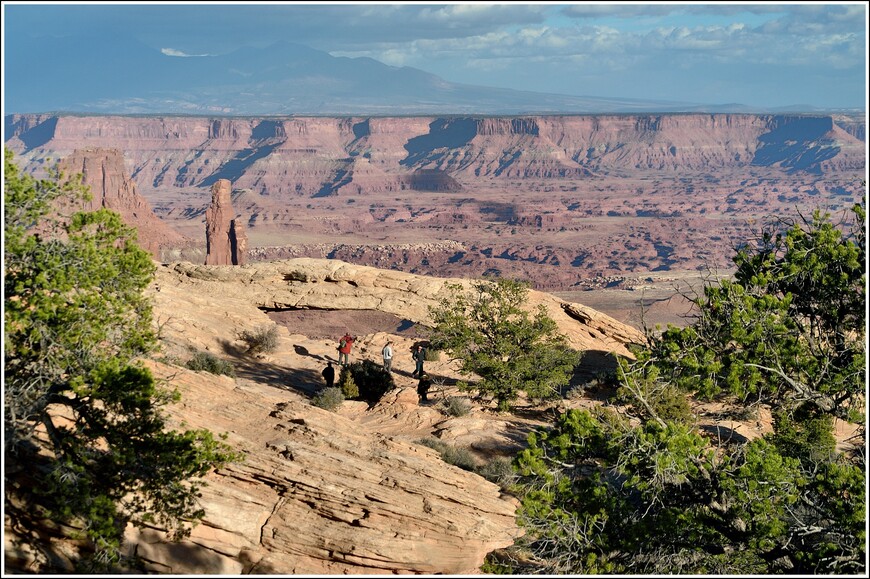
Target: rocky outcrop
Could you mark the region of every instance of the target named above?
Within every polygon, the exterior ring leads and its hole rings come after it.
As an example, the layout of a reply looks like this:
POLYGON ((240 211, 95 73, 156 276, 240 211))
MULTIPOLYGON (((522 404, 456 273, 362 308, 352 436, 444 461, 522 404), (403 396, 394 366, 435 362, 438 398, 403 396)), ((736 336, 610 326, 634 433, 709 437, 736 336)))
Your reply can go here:
POLYGON ((231 184, 229 180, 220 179, 211 187, 212 197, 211 203, 206 212, 206 265, 245 265, 247 258, 247 237, 242 224, 235 216, 231 198, 231 184))
POLYGON ((125 169, 123 154, 115 149, 88 148, 75 150, 61 162, 60 169, 66 177, 72 177, 80 174, 91 195, 90 201, 83 202, 79 207, 88 211, 104 208, 117 212, 125 223, 138 231, 137 243, 158 258, 162 248, 174 248, 190 243, 187 239, 163 222, 155 215, 146 199, 138 193, 135 183, 130 179, 125 169))
POLYGON ((517 500, 501 494, 497 486, 476 475, 443 462, 434 450, 384 435, 340 415, 314 407, 297 394, 251 383, 241 388, 229 378, 184 371, 152 363, 157 376, 171 375, 184 403, 171 409, 176 422, 230 436, 227 441, 246 456, 243 460, 208 476, 201 502, 207 516, 182 543, 170 543, 159 528, 127 529, 127 553, 143 559, 146 571, 177 574, 476 574, 487 552, 511 544, 520 533, 513 518, 517 500))
MULTIPOLYGON (((182 400, 166 409, 170 428, 205 428, 222 438, 240 454, 240 459, 206 476, 198 504, 206 515, 185 540, 173 542, 160 525, 127 526, 123 551, 135 564, 132 573, 243 575, 408 574, 477 574, 487 552, 510 545, 522 532, 515 523, 516 499, 501 493, 499 487, 470 472, 447 464, 431 449, 399 437, 384 434, 357 420, 311 406, 306 397, 274 383, 276 361, 261 361, 265 373, 257 380, 228 378, 148 361, 146 365, 159 380, 170 382, 182 400)), ((46 524, 46 528, 24 538, 22 527, 10 527, 8 518, 5 535, 5 573, 73 572, 82 542, 68 538, 83 529, 46 524)), ((191 301, 183 298, 158 304, 158 317, 167 313, 163 306, 171 304, 172 313, 202 320, 215 311, 216 302, 191 301)), ((199 326, 214 334, 222 332, 226 325, 218 317, 199 326)), ((285 329, 279 338, 286 352, 291 342, 285 329)), ((242 312, 233 303, 222 315, 242 312)), ((260 322, 255 309, 248 323, 260 322)), ((292 367, 298 361, 280 360, 292 367)))
MULTIPOLYGON (((272 262, 252 263, 240 268, 216 268, 185 263, 168 264, 158 269, 158 286, 177 286, 185 288, 185 293, 222 296, 222 300, 231 299, 244 301, 255 307, 276 310, 286 309, 375 310, 393 314, 416 323, 425 325, 431 322, 428 309, 450 295, 446 285, 452 283, 470 288, 472 282, 462 279, 424 277, 402 272, 355 265, 336 260, 300 258, 272 262)), ((573 305, 546 293, 530 290, 528 304, 532 309, 542 303, 573 347, 582 350, 593 350, 630 356, 627 346, 632 343, 642 343, 644 338, 641 332, 610 317, 580 305, 573 305)))

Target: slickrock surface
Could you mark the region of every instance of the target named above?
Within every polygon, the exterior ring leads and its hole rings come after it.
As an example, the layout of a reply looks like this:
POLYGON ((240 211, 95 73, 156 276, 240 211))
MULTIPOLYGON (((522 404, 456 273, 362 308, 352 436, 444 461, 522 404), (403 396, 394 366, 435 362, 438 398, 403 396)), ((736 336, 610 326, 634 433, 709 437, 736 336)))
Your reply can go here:
POLYGON ((159 256, 161 248, 173 248, 185 245, 189 240, 162 221, 154 214, 149 203, 137 190, 136 184, 131 180, 126 171, 122 152, 115 149, 88 148, 76 150, 62 161, 60 167, 66 177, 71 177, 81 173, 85 185, 89 187, 92 197, 90 201, 82 204, 84 210, 91 211, 101 208, 107 208, 120 214, 124 222, 138 231, 138 244, 154 255, 159 256))
MULTIPOLYGON (((130 551, 147 561, 149 570, 177 573, 398 573, 453 574, 477 573, 487 551, 511 544, 519 532, 513 516, 518 503, 483 478, 444 463, 435 452, 418 443, 421 438, 434 435, 451 444, 468 444, 480 459, 514 451, 537 422, 510 417, 490 421, 480 408, 463 418, 450 418, 437 409, 436 402, 447 395, 445 385, 435 385, 432 405, 419 405, 409 373, 414 366, 409 349, 414 340, 379 331, 360 336, 350 358, 379 360, 381 346, 389 339, 394 340, 396 388, 372 409, 362 402, 345 401, 335 414, 310 405, 306 397, 322 385, 319 370, 336 355, 334 339, 312 339, 280 326, 277 350, 254 357, 245 355, 239 333, 273 323, 259 307, 289 302, 352 309, 357 305, 410 318, 425 317, 425 305, 441 294, 444 281, 356 266, 330 260, 303 259, 238 267, 179 264, 160 266, 151 291, 166 356, 189 357, 192 350, 206 350, 234 362, 238 376, 235 380, 151 363, 157 375, 172 375, 172 383, 181 389, 182 402, 171 410, 179 422, 228 434, 227 442, 246 453, 246 460, 211 475, 202 500, 207 520, 182 544, 165 543, 157 530, 129 530, 130 551)), ((451 361, 427 362, 427 371, 438 377, 456 377, 451 361)))
POLYGON ((244 265, 247 260, 247 236, 244 231, 244 227, 236 217, 231 198, 232 189, 230 181, 226 179, 218 179, 212 187, 212 200, 206 212, 206 265, 244 265))
POLYGON ((515 499, 501 494, 497 486, 476 475, 445 463, 429 448, 384 435, 340 415, 311 406, 301 395, 273 386, 151 364, 157 375, 171 374, 182 395, 182 404, 172 410, 178 421, 229 435, 228 442, 245 453, 245 460, 209 476, 202 500, 207 515, 189 539, 177 544, 162 542, 160 531, 128 529, 129 550, 145 560, 148 570, 170 573, 261 574, 333 574, 356 573, 397 574, 475 574, 487 552, 510 544, 519 532, 514 523, 515 499))
MULTIPOLYGON (((428 307, 437 305, 440 300, 450 295, 445 285, 449 283, 460 284, 467 288, 472 285, 468 280, 426 277, 402 272, 354 265, 337 260, 300 258, 280 261, 248 264, 238 268, 216 268, 183 262, 162 266, 158 273, 157 282, 159 287, 180 286, 185 293, 213 296, 221 296, 221 300, 245 301, 253 307, 276 309, 376 310, 397 315, 416 323, 425 324, 429 321, 428 307)), ((641 332, 591 308, 567 302, 548 294, 531 290, 528 302, 531 307, 543 304, 573 347, 582 350, 592 350, 630 356, 626 346, 630 343, 642 343, 643 336, 641 332)))
MULTIPOLYGON (((146 361, 155 374, 181 393, 181 401, 167 408, 173 428, 208 428, 245 457, 209 475, 200 501, 206 517, 183 542, 167 543, 163 529, 128 527, 125 549, 142 561, 144 571, 177 574, 477 574, 487 552, 510 545, 521 532, 515 521, 517 500, 479 476, 448 464, 419 440, 430 437, 470 450, 479 464, 496 456, 513 457, 533 428, 548 424, 553 408, 526 408, 524 413, 503 414, 475 404, 467 416, 451 417, 438 406, 449 396, 457 396, 455 362, 445 359, 426 363, 426 371, 436 379, 429 404, 417 402, 410 347, 417 338, 377 330, 358 335, 350 360, 380 360, 381 347, 390 339, 394 344, 393 376, 397 387, 371 408, 364 402, 346 401, 333 413, 310 405, 310 396, 324 384, 320 372, 328 360, 336 361, 336 341, 346 328, 337 326, 334 338, 309 338, 298 328, 277 326, 277 347, 271 353, 251 355, 239 334, 275 324, 261 307, 322 307, 351 313, 361 307, 411 320, 425 320, 426 306, 444 294, 444 280, 358 266, 332 260, 301 259, 240 266, 159 265, 155 281, 149 289, 161 343, 160 361, 146 361), (234 364, 236 378, 186 370, 184 363, 197 351, 206 351, 234 364)), ((623 340, 639 337, 631 329, 585 307, 531 291, 532 303, 544 303, 576 345, 617 352, 623 340)), ((731 421, 710 426, 748 439, 765 431, 762 422, 742 425, 731 421)), ((12 546, 13 530, 6 526, 6 552, 23 570, 34 556, 12 546)), ((589 406, 597 401, 586 397, 557 401, 556 407, 589 406)), ((74 553, 74 542, 54 541, 55 554, 74 553)))

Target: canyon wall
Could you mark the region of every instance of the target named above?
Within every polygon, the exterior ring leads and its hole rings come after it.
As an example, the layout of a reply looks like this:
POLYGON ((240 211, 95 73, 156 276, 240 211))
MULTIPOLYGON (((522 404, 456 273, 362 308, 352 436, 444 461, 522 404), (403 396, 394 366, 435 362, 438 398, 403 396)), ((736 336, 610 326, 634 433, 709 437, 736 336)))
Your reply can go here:
POLYGON ((581 178, 603 174, 627 174, 641 170, 671 172, 761 167, 810 172, 863 170, 865 154, 864 132, 851 122, 829 116, 722 114, 684 114, 676 115, 600 115, 535 117, 245 118, 13 115, 6 118, 6 144, 33 165, 87 146, 113 147, 124 151, 128 169, 142 188, 209 187, 219 179, 229 179, 236 187, 274 196, 316 196, 409 189, 459 190, 467 179, 581 178))
POLYGON ((864 116, 714 114, 542 116, 512 117, 278 117, 82 116, 45 114, 6 116, 6 141, 25 171, 38 174, 55 161, 85 147, 110 147, 122 152, 127 174, 164 222, 198 242, 200 247, 163 252, 164 260, 202 263, 206 252, 203 226, 213 184, 229 180, 235 217, 247 233, 251 261, 297 257, 328 257, 419 274, 452 277, 509 276, 527 280, 543 291, 567 291, 643 285, 650 274, 728 270, 736 247, 757 237, 760 225, 778 219, 797 219, 819 208, 839 218, 862 199, 866 160, 864 116))

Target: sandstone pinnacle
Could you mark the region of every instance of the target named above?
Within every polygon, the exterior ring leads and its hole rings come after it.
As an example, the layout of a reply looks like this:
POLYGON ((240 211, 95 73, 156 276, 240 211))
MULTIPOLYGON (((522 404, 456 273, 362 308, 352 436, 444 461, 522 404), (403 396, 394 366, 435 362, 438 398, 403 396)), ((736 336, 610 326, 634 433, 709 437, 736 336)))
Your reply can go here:
POLYGON ((226 179, 218 179, 212 187, 212 201, 206 212, 206 242, 207 252, 205 265, 244 265, 246 261, 247 249, 247 237, 243 226, 235 217, 231 199, 231 182, 226 179))

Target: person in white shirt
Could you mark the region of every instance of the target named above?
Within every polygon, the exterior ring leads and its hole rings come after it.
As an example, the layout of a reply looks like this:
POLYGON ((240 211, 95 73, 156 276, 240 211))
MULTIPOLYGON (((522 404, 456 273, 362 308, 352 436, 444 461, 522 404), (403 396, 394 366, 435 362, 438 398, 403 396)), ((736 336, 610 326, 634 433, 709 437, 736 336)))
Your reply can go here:
POLYGON ((383 361, 383 367, 387 372, 391 372, 391 367, 393 354, 392 345, 392 341, 388 341, 384 347, 382 351, 383 361))

